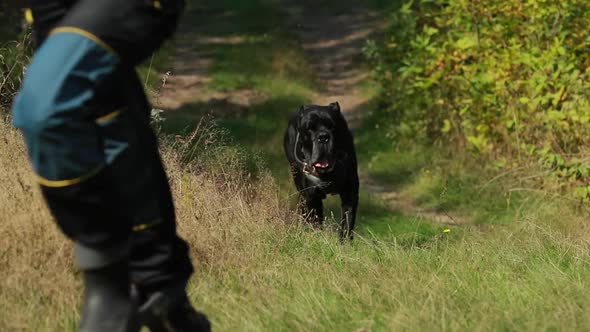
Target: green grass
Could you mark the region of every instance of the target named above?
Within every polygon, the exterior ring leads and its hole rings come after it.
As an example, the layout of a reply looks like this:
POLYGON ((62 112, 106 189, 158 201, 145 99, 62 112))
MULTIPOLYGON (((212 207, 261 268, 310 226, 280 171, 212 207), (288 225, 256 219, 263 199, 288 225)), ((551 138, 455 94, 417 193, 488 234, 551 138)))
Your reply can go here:
MULTIPOLYGON (((361 238, 377 239, 383 241, 396 241, 399 245, 406 246, 422 245, 436 239, 437 236, 443 232, 444 225, 433 224, 431 221, 415 216, 406 215, 393 209, 384 201, 378 197, 376 193, 371 193, 365 190, 361 190, 360 197, 360 203, 357 219, 356 230, 361 238)), ((341 213, 339 197, 329 197, 325 202, 325 214, 327 218, 327 225, 332 231, 336 232, 340 219, 341 213)))
POLYGON ((271 231, 258 248, 266 254, 256 255, 252 264, 256 268, 209 272, 198 275, 194 291, 199 304, 214 317, 214 323, 219 330, 310 331, 352 331, 364 328, 376 331, 404 330, 411 331, 446 330, 583 330, 588 328, 589 321, 584 310, 590 299, 584 289, 588 287, 590 267, 583 257, 588 249, 579 242, 571 242, 563 235, 546 233, 532 224, 525 224, 521 229, 497 231, 494 235, 481 234, 475 228, 436 236, 426 245, 410 245, 402 242, 368 237, 359 239, 351 246, 340 246, 331 238, 319 233, 299 233, 277 234, 271 231))
POLYGON ((519 177, 527 177, 531 170, 525 169, 515 172, 495 168, 492 162, 476 158, 468 152, 462 152, 451 147, 439 146, 421 146, 410 140, 397 141, 393 138, 380 134, 388 131, 387 124, 391 115, 381 111, 376 100, 372 106, 376 111, 367 113, 363 125, 357 132, 357 147, 361 166, 372 178, 397 190, 404 196, 416 202, 419 206, 436 211, 458 213, 477 224, 508 224, 534 210, 552 195, 548 192, 541 192, 514 190, 520 187, 526 188, 528 184, 520 181, 519 177))
POLYGON ((409 151, 390 147, 388 152, 384 151, 377 153, 368 161, 363 161, 368 174, 375 179, 400 191, 402 195, 411 199, 424 208, 442 212, 452 212, 462 214, 475 223, 494 224, 508 224, 528 213, 553 195, 548 192, 530 190, 520 190, 518 176, 527 177, 527 170, 520 171, 517 176, 509 175, 502 178, 502 173, 483 162, 470 160, 468 155, 457 159, 438 150, 416 147, 409 151), (492 180, 497 176, 498 180, 492 180))

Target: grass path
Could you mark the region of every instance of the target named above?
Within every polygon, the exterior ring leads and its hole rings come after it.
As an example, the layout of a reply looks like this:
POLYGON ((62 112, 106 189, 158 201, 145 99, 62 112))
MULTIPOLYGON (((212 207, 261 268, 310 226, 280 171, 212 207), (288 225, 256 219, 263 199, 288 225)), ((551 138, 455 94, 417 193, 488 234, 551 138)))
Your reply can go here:
POLYGON ((191 103, 200 102, 204 103, 211 112, 234 113, 248 108, 263 97, 255 89, 245 88, 232 91, 211 88, 210 85, 213 79, 210 73, 214 64, 217 46, 238 46, 246 42, 244 37, 229 35, 215 35, 215 26, 213 31, 208 30, 208 25, 194 22, 205 16, 219 16, 224 14, 223 9, 207 6, 191 6, 180 25, 179 30, 176 35, 169 62, 169 70, 159 90, 156 105, 166 110, 180 110, 191 103))

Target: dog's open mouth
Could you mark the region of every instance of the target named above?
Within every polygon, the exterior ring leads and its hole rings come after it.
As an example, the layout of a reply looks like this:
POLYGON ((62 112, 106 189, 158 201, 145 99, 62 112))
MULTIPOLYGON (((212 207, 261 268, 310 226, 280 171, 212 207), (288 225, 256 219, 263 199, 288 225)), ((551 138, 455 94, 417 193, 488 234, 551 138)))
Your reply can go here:
POLYGON ((312 165, 317 169, 319 169, 324 170, 329 168, 330 166, 329 162, 325 160, 324 160, 317 162, 312 165))
POLYGON ((333 165, 331 164, 326 160, 322 160, 315 163, 311 166, 307 165, 307 163, 304 169, 305 172, 314 176, 318 176, 321 174, 330 173, 333 169, 333 165))

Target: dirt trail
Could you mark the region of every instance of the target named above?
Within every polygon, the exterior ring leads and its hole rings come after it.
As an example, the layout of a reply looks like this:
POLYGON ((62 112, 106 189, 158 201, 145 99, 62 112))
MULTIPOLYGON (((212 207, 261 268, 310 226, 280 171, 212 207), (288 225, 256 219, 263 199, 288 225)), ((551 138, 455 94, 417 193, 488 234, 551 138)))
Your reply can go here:
POLYGON ((213 54, 206 50, 211 50, 211 45, 235 45, 245 42, 242 38, 234 36, 211 36, 207 34, 207 27, 194 23, 194 15, 204 15, 223 16, 223 12, 216 8, 201 7, 193 5, 183 17, 174 41, 174 51, 171 56, 170 65, 171 69, 164 85, 161 89, 155 102, 157 107, 167 110, 177 110, 188 104, 198 102, 206 103, 213 113, 244 111, 252 104, 264 98, 261 94, 252 89, 244 89, 230 92, 214 91, 208 88, 211 78, 209 74, 213 61, 213 54))
POLYGON ((366 9, 356 5, 353 11, 336 13, 327 9, 311 9, 301 5, 299 1, 284 0, 283 3, 289 16, 289 24, 300 40, 302 47, 306 53, 317 77, 323 86, 320 92, 314 97, 314 104, 327 104, 331 102, 338 101, 347 114, 348 121, 354 126, 358 125, 360 110, 370 99, 360 91, 361 84, 368 79, 368 72, 362 68, 362 49, 368 38, 377 31, 382 24, 377 12, 366 9))
MULTIPOLYGON (((291 27, 298 36, 312 66, 324 88, 315 96, 314 103, 325 104, 335 101, 339 102, 352 129, 359 126, 362 113, 370 100, 369 96, 361 90, 362 83, 370 77, 362 62, 362 49, 368 38, 381 30, 385 25, 377 12, 364 8, 358 4, 351 10, 345 12, 335 13, 330 10, 312 10, 301 5, 299 1, 291 0, 284 0, 283 3, 289 14, 291 27)), ((364 189, 377 195, 390 205, 394 209, 406 214, 446 224, 457 224, 465 222, 463 218, 418 207, 411 199, 402 195, 393 188, 375 181, 361 171, 361 185, 364 189)))

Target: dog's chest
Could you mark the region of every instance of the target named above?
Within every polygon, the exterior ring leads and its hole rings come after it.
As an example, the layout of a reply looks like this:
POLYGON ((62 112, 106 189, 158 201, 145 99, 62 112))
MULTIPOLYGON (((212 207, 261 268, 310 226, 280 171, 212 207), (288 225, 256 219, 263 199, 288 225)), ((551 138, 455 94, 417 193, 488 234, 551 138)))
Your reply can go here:
POLYGON ((330 194, 338 194, 338 189, 333 179, 325 177, 318 177, 311 174, 305 174, 306 179, 312 185, 308 187, 318 190, 327 195, 330 194))

